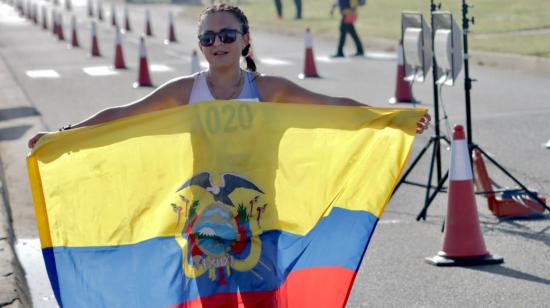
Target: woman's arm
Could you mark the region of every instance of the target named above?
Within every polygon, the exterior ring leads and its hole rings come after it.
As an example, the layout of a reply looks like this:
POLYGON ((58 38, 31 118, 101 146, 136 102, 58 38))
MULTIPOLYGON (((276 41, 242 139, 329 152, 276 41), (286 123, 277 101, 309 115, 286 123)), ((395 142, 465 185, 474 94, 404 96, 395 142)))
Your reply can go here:
POLYGON ((358 106, 367 106, 369 105, 362 104, 350 98, 340 97, 335 97, 313 92, 301 87, 285 78, 272 76, 259 76, 256 78, 260 94, 263 100, 271 102, 282 103, 314 104, 327 105, 358 106))
MULTIPOLYGON (((138 100, 128 104, 104 109, 84 120, 75 124, 70 125, 70 128, 75 128, 99 124, 129 116, 141 114, 160 110, 175 107, 180 105, 187 104, 193 84, 193 77, 187 76, 174 79, 164 84, 146 96, 138 100)), ((32 148, 40 138, 49 132, 39 132, 32 137, 28 143, 29 148, 32 148)))
POLYGON ((167 82, 146 96, 138 100, 125 105, 117 106, 104 109, 84 120, 71 126, 73 128, 95 125, 125 117, 151 112, 174 107, 187 103, 193 80, 191 77, 181 77, 167 82))
MULTIPOLYGON (((265 101, 279 103, 315 104, 326 105, 357 106, 368 106, 349 98, 328 96, 307 90, 284 78, 269 76, 261 76, 261 75, 256 78, 261 97, 265 101)), ((426 113, 419 121, 417 124, 416 131, 419 134, 423 133, 428 127, 431 120, 430 114, 426 113)))

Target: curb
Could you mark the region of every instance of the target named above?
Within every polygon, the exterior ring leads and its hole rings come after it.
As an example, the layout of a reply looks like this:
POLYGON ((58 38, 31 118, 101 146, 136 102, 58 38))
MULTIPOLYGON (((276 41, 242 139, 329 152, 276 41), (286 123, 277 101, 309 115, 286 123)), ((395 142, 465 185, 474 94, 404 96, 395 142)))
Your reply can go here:
POLYGON ((15 238, 13 230, 11 226, 12 222, 11 213, 6 201, 8 193, 6 188, 3 184, 4 180, 3 170, 0 169, 0 193, 1 191, 0 206, 0 307, 32 307, 29 289, 25 277, 25 273, 15 252, 14 243, 15 245, 15 238))
MULTIPOLYGON (((33 307, 29 288, 26 279, 26 274, 15 251, 15 243, 16 239, 13 227, 13 222, 11 210, 9 202, 9 193, 6 185, 5 175, 3 167, 2 157, 0 157, 0 263, 0 307, 33 307)), ((21 95, 21 91, 13 91, 18 89, 18 85, 11 74, 5 63, 4 59, 0 55, 0 85, 0 101, 7 102, 15 100, 27 100, 21 95)))

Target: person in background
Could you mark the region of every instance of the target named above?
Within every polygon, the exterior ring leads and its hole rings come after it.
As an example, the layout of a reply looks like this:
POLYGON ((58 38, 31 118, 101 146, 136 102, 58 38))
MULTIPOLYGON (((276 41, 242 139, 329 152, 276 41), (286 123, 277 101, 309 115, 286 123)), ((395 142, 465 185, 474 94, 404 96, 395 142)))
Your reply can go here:
POLYGON ((338 43, 337 52, 332 57, 336 58, 345 56, 343 51, 346 39, 347 32, 349 33, 354 41, 356 48, 356 52, 354 56, 364 56, 364 51, 362 43, 355 29, 354 24, 357 19, 357 9, 359 5, 359 0, 338 0, 334 2, 331 11, 331 17, 333 14, 335 9, 338 7, 341 15, 340 30, 339 42, 338 43))
MULTIPOLYGON (((295 5, 296 9, 296 14, 295 19, 302 19, 302 0, 294 0, 295 5)), ((283 11, 282 4, 282 0, 274 0, 275 5, 278 19, 282 19, 284 17, 283 16, 282 9, 283 11)))
POLYGON ((282 1, 280 0, 274 0, 275 5, 278 19, 282 19, 282 1))
POLYGON ((296 15, 295 19, 302 19, 302 0, 294 0, 296 9, 296 15))

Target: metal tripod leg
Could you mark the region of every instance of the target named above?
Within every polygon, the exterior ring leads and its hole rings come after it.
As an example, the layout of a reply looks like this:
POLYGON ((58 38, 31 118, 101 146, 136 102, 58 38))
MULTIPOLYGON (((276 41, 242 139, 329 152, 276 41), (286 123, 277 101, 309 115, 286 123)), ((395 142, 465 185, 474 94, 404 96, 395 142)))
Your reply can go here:
MULTIPOLYGON (((403 175, 401 179, 393 190, 392 195, 393 196, 400 186, 405 181, 408 176, 412 171, 416 165, 420 160, 427 150, 437 139, 437 137, 431 137, 429 141, 422 149, 418 155, 412 163, 408 168, 403 175)), ((433 164, 433 155, 432 157, 432 166, 433 164)))
POLYGON ((433 193, 425 203, 424 207, 423 208, 419 214, 417 215, 416 220, 419 221, 420 219, 425 220, 426 220, 427 211, 432 202, 435 198, 436 194, 440 192, 443 187, 444 184, 447 180, 450 171, 446 171, 446 172, 439 183, 438 184, 433 193))
POLYGON ((421 219, 425 220, 426 218, 427 210, 433 200, 442 187, 445 182, 448 175, 448 170, 442 179, 438 179, 439 181, 437 186, 431 195, 430 192, 432 182, 435 154, 439 149, 440 144, 438 141, 434 146, 432 159, 429 172, 427 189, 425 197, 425 201, 424 206, 416 218, 417 222, 421 219))
POLYGON ((436 154, 439 149, 439 141, 436 141, 434 145, 432 153, 432 157, 430 165, 429 171, 426 188, 425 200, 424 207, 426 207, 430 194, 430 192, 432 184, 433 171, 435 162, 436 154))
POLYGON ((473 144, 472 143, 471 148, 472 150, 477 149, 489 160, 496 166, 511 179, 518 185, 532 198, 549 211, 550 211, 550 209, 536 194, 532 192, 518 180, 513 176, 503 167, 490 156, 482 149, 477 145, 473 144))

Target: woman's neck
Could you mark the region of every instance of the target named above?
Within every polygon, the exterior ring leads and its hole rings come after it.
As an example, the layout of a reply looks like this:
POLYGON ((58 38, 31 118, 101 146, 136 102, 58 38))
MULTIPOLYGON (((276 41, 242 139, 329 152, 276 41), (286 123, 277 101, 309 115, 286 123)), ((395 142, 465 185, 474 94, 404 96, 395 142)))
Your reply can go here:
POLYGON ((212 83, 213 83, 218 87, 225 88, 229 88, 234 87, 236 82, 240 79, 242 72, 240 68, 234 69, 235 68, 227 69, 209 69, 208 73, 208 77, 212 83))

